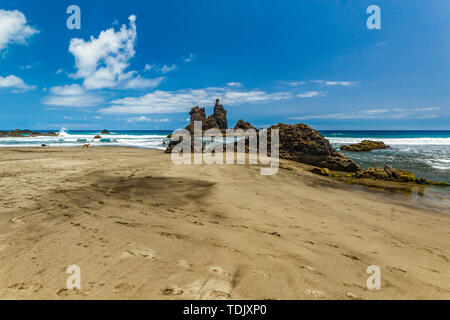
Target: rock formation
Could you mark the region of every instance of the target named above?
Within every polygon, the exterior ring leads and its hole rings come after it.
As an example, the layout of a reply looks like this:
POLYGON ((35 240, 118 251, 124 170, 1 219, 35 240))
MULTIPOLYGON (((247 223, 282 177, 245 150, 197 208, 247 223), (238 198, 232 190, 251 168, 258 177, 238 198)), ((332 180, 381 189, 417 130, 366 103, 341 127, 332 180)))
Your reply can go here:
POLYGON ((361 142, 356 144, 348 145, 344 145, 339 148, 343 151, 361 152, 365 152, 378 149, 386 149, 390 147, 384 144, 384 142, 380 141, 379 141, 364 140, 361 142))
MULTIPOLYGON (((270 150, 270 133, 272 129, 279 129, 280 137, 280 144, 279 148, 280 154, 280 158, 309 164, 334 170, 350 172, 360 171, 362 169, 354 161, 342 154, 336 151, 326 139, 317 131, 304 124, 289 125, 281 124, 268 128, 268 150, 270 150)), ((214 113, 206 119, 205 108, 196 107, 191 110, 190 115, 190 123, 186 128, 192 135, 194 131, 194 121, 201 121, 203 125, 204 130, 215 128, 225 131, 228 127, 226 118, 227 112, 217 99, 214 109, 214 113)), ((239 120, 235 127, 243 129, 254 128, 250 123, 239 120)), ((171 141, 165 152, 170 153, 175 145, 180 142, 171 141)))
POLYGON ((0 137, 27 137, 46 136, 58 136, 59 134, 54 132, 42 133, 37 131, 25 130, 15 129, 17 130, 9 131, 0 131, 0 137))
POLYGON ((106 129, 105 129, 100 133, 103 134, 112 134, 106 129))
POLYGON ((323 137, 319 132, 311 128, 305 124, 288 125, 280 123, 280 124, 272 126, 268 129, 268 145, 270 145, 271 134, 271 130, 275 129, 279 129, 279 152, 280 158, 310 164, 316 166, 338 171, 353 172, 361 170, 358 164, 332 147, 328 140, 323 137))
POLYGON ((219 129, 223 131, 227 129, 228 129, 227 116, 227 112, 223 106, 220 103, 219 99, 217 99, 214 107, 214 111, 213 114, 208 117, 204 126, 204 130, 215 128, 219 129))
POLYGON ((202 122, 202 126, 203 130, 205 128, 206 120, 206 115, 205 108, 201 108, 197 106, 197 107, 192 108, 190 112, 189 113, 190 117, 190 121, 189 125, 184 129, 188 130, 191 134, 191 136, 194 132, 194 121, 198 121, 202 122))
POLYGON ((194 131, 194 121, 199 121, 202 123, 202 127, 203 131, 210 129, 215 128, 219 129, 224 132, 228 128, 227 119, 227 112, 220 102, 218 98, 214 107, 214 112, 207 119, 206 115, 205 108, 196 107, 192 108, 189 114, 190 116, 190 121, 189 125, 184 129, 188 130, 192 135, 194 131))
MULTIPOLYGON (((225 133, 225 130, 228 129, 227 118, 227 112, 220 102, 217 98, 213 114, 206 118, 205 108, 201 108, 197 106, 191 109, 189 113, 190 117, 190 121, 189 125, 185 128, 192 136, 194 133, 194 122, 199 120, 202 124, 203 131, 214 128, 220 129, 221 131, 225 133)), ((179 143, 178 141, 170 141, 168 146, 165 152, 170 153, 175 145, 179 143)), ((171 134, 167 137, 170 138, 171 134)))
POLYGON ((249 129, 255 129, 253 130, 258 131, 256 127, 252 126, 249 122, 244 122, 244 120, 240 119, 236 124, 234 128, 234 130, 241 129, 245 131, 247 131, 249 129))
POLYGON ((422 185, 431 185, 446 186, 450 186, 448 183, 443 181, 435 182, 425 178, 416 178, 412 172, 406 170, 402 170, 396 169, 391 166, 387 165, 384 169, 380 167, 372 167, 347 175, 350 177, 360 179, 362 178, 374 180, 380 180, 398 182, 413 182, 422 185))

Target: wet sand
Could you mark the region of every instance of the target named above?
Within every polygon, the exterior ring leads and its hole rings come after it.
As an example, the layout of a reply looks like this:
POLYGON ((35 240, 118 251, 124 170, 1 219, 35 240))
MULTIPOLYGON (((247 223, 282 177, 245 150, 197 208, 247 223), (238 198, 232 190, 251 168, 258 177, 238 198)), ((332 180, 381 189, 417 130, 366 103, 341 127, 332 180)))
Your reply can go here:
POLYGON ((99 147, 86 150, 79 148, 9 148, 0 150, 0 299, 342 299, 450 299, 450 215, 414 206, 407 196, 400 198, 377 192, 359 190, 310 173, 306 165, 283 161, 279 173, 274 176, 261 176, 259 166, 239 165, 173 165, 169 155, 155 150, 99 147), (77 264, 81 270, 81 290, 66 290, 67 268, 77 264), (368 290, 366 268, 377 264, 381 270, 381 290, 368 290))

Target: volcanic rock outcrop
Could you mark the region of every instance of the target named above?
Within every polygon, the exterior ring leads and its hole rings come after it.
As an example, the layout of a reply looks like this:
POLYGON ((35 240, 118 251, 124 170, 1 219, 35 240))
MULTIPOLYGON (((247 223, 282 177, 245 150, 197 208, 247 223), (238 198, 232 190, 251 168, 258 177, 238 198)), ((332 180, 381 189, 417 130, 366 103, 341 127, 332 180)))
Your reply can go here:
MULTIPOLYGON (((207 118, 205 108, 201 108, 197 106, 191 109, 189 113, 190 117, 190 124, 185 128, 192 136, 194 133, 194 122, 199 120, 202 124, 202 130, 204 131, 215 128, 221 130, 223 134, 228 129, 227 118, 227 112, 223 106, 220 103, 219 99, 217 99, 214 108, 214 113, 207 118)), ((179 141, 170 141, 170 142, 165 152, 170 153, 175 145, 179 144, 179 141)), ((170 138, 171 134, 167 137, 170 138)))
POLYGON ((190 121, 189 125, 184 129, 188 130, 192 135, 194 132, 194 121, 199 121, 202 123, 202 127, 203 131, 215 128, 220 130, 224 133, 227 128, 228 130, 227 117, 227 112, 220 102, 218 98, 214 107, 214 112, 207 119, 206 115, 205 108, 196 107, 192 108, 189 113, 190 117, 190 121))
POLYGON ((339 148, 343 151, 361 152, 365 152, 374 150, 379 149, 386 149, 390 147, 384 144, 384 142, 380 141, 379 141, 364 140, 361 142, 356 144, 348 145, 344 145, 339 148))
POLYGON ((191 133, 191 136, 194 132, 194 121, 200 121, 202 124, 202 128, 204 129, 206 121, 206 115, 205 108, 201 108, 197 106, 197 107, 192 108, 190 112, 189 111, 190 118, 190 122, 188 126, 185 129, 191 133))
MULTIPOLYGON (((317 131, 304 124, 288 125, 280 124, 268 128, 268 150, 270 150, 271 144, 271 130, 278 129, 280 141, 279 150, 280 158, 304 163, 339 171, 352 172, 356 172, 361 170, 358 164, 341 153, 337 152, 325 138, 317 131)), ((228 114, 217 99, 214 109, 214 114, 206 118, 205 108, 196 107, 191 110, 190 115, 190 123, 186 128, 192 135, 194 131, 194 121, 201 121, 204 130, 215 128, 220 129, 223 133, 228 128, 226 115, 228 114)), ((250 123, 239 120, 235 127, 246 130, 250 128, 256 129, 250 123)), ((178 141, 171 141, 165 152, 170 153, 175 145, 179 143, 178 141)), ((248 151, 248 145, 245 150, 248 151)))
POLYGON ((53 132, 43 133, 37 131, 25 130, 15 129, 17 130, 9 131, 0 131, 0 137, 27 137, 46 136, 58 136, 58 133, 53 132))
POLYGON ((280 124, 271 126, 268 130, 268 145, 270 145, 271 135, 271 130, 275 129, 279 129, 279 154, 280 158, 304 163, 337 171, 354 172, 361 170, 358 164, 333 148, 327 139, 326 139, 317 131, 304 124, 289 125, 280 123, 280 124))
POLYGON ((214 107, 214 111, 213 114, 208 117, 204 126, 204 130, 215 128, 219 129, 223 131, 228 129, 227 116, 227 112, 223 106, 220 103, 219 99, 217 99, 214 107))
POLYGON ((380 180, 398 182, 410 182, 422 185, 431 185, 446 186, 450 186, 450 184, 444 181, 435 182, 425 178, 417 178, 412 172, 405 170, 396 169, 388 165, 383 168, 379 167, 370 167, 365 170, 357 171, 359 172, 349 174, 348 176, 353 178, 362 179, 380 180))
POLYGON ((252 126, 249 122, 245 122, 245 121, 241 119, 236 124, 234 128, 234 130, 241 129, 245 131, 249 130, 250 129, 255 129, 253 130, 258 131, 256 127, 252 126))

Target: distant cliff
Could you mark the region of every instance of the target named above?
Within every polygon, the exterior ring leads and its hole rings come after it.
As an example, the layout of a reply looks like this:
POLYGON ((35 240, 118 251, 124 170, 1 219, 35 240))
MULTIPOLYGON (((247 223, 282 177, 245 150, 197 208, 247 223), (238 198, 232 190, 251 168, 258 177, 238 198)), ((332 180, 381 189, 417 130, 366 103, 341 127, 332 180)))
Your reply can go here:
POLYGON ((43 133, 37 131, 25 130, 15 129, 17 130, 9 131, 0 131, 0 137, 27 137, 46 136, 58 136, 58 133, 53 132, 43 133))

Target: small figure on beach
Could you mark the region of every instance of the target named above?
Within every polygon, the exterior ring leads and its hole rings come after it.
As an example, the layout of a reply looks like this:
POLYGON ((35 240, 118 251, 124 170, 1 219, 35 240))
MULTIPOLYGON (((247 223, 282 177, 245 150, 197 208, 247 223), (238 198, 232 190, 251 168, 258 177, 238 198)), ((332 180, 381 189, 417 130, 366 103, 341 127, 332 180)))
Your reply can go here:
POLYGON ((163 146, 167 145, 166 144, 166 141, 164 137, 163 139, 163 146))
POLYGON ((85 148, 88 149, 90 145, 91 144, 84 144, 83 147, 84 150, 85 148))

